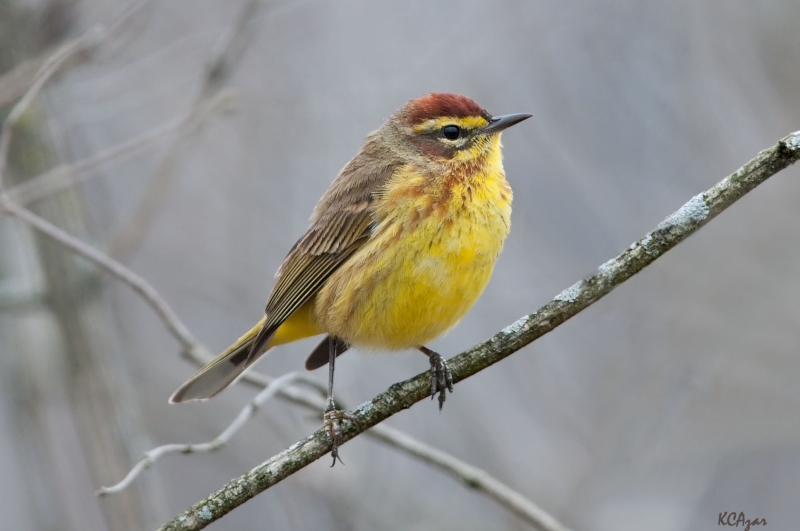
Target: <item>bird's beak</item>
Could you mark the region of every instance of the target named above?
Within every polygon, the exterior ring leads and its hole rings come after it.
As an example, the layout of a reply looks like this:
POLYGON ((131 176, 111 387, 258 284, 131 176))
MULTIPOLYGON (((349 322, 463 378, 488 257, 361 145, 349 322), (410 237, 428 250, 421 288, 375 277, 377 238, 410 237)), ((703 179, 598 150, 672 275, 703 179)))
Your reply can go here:
POLYGON ((482 133, 497 133, 505 129, 531 117, 532 114, 514 114, 492 117, 488 126, 483 129, 482 133))

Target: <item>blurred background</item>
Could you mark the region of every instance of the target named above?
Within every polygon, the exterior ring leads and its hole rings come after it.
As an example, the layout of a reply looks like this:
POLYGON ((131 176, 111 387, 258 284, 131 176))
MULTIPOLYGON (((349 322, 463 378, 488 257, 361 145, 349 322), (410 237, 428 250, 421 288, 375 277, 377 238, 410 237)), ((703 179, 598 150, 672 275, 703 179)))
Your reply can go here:
MULTIPOLYGON (((101 22, 109 29, 99 41, 72 57, 20 121, 10 155, 7 189, 66 163, 84 161, 53 178, 84 180, 79 185, 26 196, 30 209, 127 265, 154 285, 200 340, 217 352, 259 320, 276 268, 305 227, 313 205, 370 131, 407 100, 434 91, 463 92, 496 114, 530 112, 534 117, 504 134, 506 172, 515 192, 512 231, 493 278, 479 302, 456 329, 430 347, 451 357, 532 311, 627 247, 688 200, 800 125, 800 4, 795 0, 557 1, 367 2, 174 0, 145 2, 117 25, 108 26, 128 4, 117 0, 5 0, 0 3, 0 108, 4 117, 56 47, 101 22)), ((386 423, 492 473, 576 531, 716 529, 719 512, 734 511, 767 520, 769 530, 796 528, 800 519, 800 385, 800 167, 781 172, 604 300, 503 362, 458 385, 441 415, 434 403, 420 403, 386 423)), ((163 443, 209 441, 228 425, 255 390, 238 384, 211 402, 169 406, 169 394, 195 371, 151 309, 129 288, 11 218, 0 220, 0 513, 8 530, 149 530, 318 428, 321 416, 276 399, 219 453, 167 456, 121 494, 97 499, 92 491, 120 480, 143 451, 163 443)), ((441 473, 364 436, 342 447, 345 465, 331 469, 324 458, 211 525, 214 530, 529 529, 519 518, 441 473)), ((352 407, 428 367, 418 352, 379 356, 351 352, 337 362, 337 395, 352 407)), ((316 338, 281 348, 264 359, 257 369, 276 376, 300 368, 316 338)), ((311 373, 324 383, 326 371, 311 373)))

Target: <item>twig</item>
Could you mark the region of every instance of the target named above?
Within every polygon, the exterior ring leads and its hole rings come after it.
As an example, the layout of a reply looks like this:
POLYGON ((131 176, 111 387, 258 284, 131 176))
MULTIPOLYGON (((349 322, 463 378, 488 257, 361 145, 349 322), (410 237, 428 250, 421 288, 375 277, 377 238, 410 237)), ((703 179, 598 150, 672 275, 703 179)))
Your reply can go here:
POLYGON ((131 3, 107 28, 101 24, 97 24, 78 37, 61 46, 56 52, 45 61, 35 76, 29 88, 15 105, 7 116, 0 131, 0 190, 2 189, 4 176, 8 161, 8 151, 10 146, 13 128, 45 85, 65 63, 70 58, 80 52, 88 50, 96 46, 106 39, 109 34, 124 22, 141 7, 146 4, 148 0, 142 0, 131 3))
POLYGON ((204 351, 205 349, 193 336, 156 290, 144 279, 118 262, 35 214, 0 195, 0 213, 4 212, 14 216, 68 249, 86 258, 107 272, 126 283, 147 301, 170 332, 181 344, 184 349, 191 351, 204 351))
MULTIPOLYGON (((800 130, 782 139, 774 146, 763 151, 737 171, 707 191, 696 196, 617 257, 601 265, 597 273, 582 280, 558 294, 553 300, 534 313, 520 319, 484 342, 448 361, 455 382, 462 380, 509 356, 590 306, 692 234, 766 179, 800 159, 800 130)), ((330 447, 325 430, 320 429, 194 505, 161 527, 159 531, 185 531, 202 529, 253 497, 281 481, 329 452, 330 447)), ((388 390, 351 412, 365 430, 429 396, 430 375, 426 372, 391 386, 388 390)), ((342 432, 345 441, 358 435, 354 426, 347 424, 342 432)))
POLYGON ((265 0, 248 0, 233 26, 223 34, 216 44, 212 53, 213 59, 209 65, 201 92, 200 99, 216 92, 228 77, 243 55, 253 35, 258 13, 265 0))
MULTIPOLYGON (((181 345, 184 353, 190 360, 202 366, 213 358, 207 348, 195 338, 155 288, 144 279, 127 267, 49 222, 10 200, 0 190, 0 215, 7 214, 12 215, 49 237, 67 249, 85 258, 133 289, 157 314, 166 328, 181 345)), ((241 376, 243 381, 262 388, 271 384, 275 379, 251 370, 241 376)), ((290 392, 288 388, 281 391, 281 395, 291 401, 301 404, 313 404, 314 399, 301 389, 295 389, 290 392)), ((309 380, 310 385, 321 387, 318 383, 309 380)))
POLYGON ((141 277, 106 255, 10 200, 2 186, 4 174, 8 163, 8 153, 14 126, 46 83, 70 57, 79 52, 92 48, 100 43, 150 0, 136 0, 130 4, 107 26, 98 23, 80 36, 62 46, 49 58, 44 63, 36 75, 30 87, 12 109, 4 121, 0 133, 0 214, 11 214, 62 245, 86 258, 129 285, 148 302, 174 337, 179 341, 185 350, 194 352, 199 356, 205 355, 205 348, 193 338, 191 334, 155 289, 141 277))
MULTIPOLYGON (((151 179, 148 187, 131 216, 111 239, 108 249, 108 254, 121 262, 127 262, 140 244, 157 218, 177 180, 175 168, 193 137, 200 129, 200 123, 189 123, 182 126, 176 139, 169 148, 164 158, 151 179)), ((189 112, 203 105, 206 100, 217 94, 241 58, 252 35, 257 13, 264 0, 248 0, 233 26, 225 32, 217 42, 212 53, 213 57, 205 73, 202 86, 189 112)))
POLYGON ((120 492, 129 486, 141 472, 148 468, 164 455, 172 453, 185 453, 206 452, 218 450, 228 442, 236 432, 240 429, 252 418, 265 403, 275 396, 282 389, 305 376, 301 373, 293 372, 277 378, 253 398, 242 410, 235 420, 219 435, 209 442, 197 444, 170 444, 160 446, 145 453, 122 481, 110 487, 101 487, 96 491, 95 495, 103 495, 120 492))
POLYGON ((236 93, 232 90, 224 90, 211 97, 202 105, 195 107, 185 115, 148 131, 142 135, 124 142, 90 157, 70 163, 60 165, 38 176, 23 182, 7 190, 10 199, 20 205, 26 205, 87 181, 96 176, 88 172, 96 167, 114 160, 135 154, 154 142, 186 125, 201 123, 221 107, 226 110, 235 105, 236 93))
MULTIPOLYGON (((473 489, 484 492, 502 506, 521 517, 540 531, 567 531, 566 527, 521 494, 501 482, 486 472, 422 442, 394 428, 381 424, 366 432, 367 436, 381 441, 400 451, 433 465, 473 489)), ((258 409, 271 397, 278 394, 315 411, 321 411, 326 403, 324 397, 328 388, 303 373, 294 372, 273 380, 265 375, 257 375, 268 379, 272 382, 246 406, 234 422, 219 436, 211 442, 202 444, 178 444, 164 445, 146 452, 121 482, 111 487, 101 487, 95 494, 102 495, 121 492, 163 455, 169 453, 187 453, 216 450, 228 441, 232 435, 254 416, 258 409), (310 385, 321 394, 315 395, 290 385, 298 381, 310 385)))
POLYGON ((7 163, 13 128, 38 94, 46 83, 70 57, 79 52, 96 44, 103 33, 99 26, 95 26, 88 31, 74 40, 67 43, 57 50, 42 66, 35 76, 30 87, 15 105, 5 119, 0 135, 0 187, 1 187, 7 163))
POLYGON ((519 516, 539 531, 569 531, 566 527, 531 501, 499 481, 485 471, 459 460, 453 456, 419 441, 401 431, 381 423, 369 430, 367 434, 395 448, 403 451, 453 476, 469 487, 483 492, 490 497, 519 516))
MULTIPOLYGON (((154 287, 141 277, 127 267, 49 222, 10 200, 0 192, 0 215, 7 214, 12 215, 49 237, 66 248, 87 259, 130 287, 151 306, 167 329, 182 346, 186 356, 198 365, 204 365, 213 357, 205 346, 195 339, 188 329, 154 287)), ((280 395, 293 402, 306 405, 315 403, 314 398, 299 388, 292 391, 284 389, 280 395)), ((242 381, 262 388, 268 386, 274 379, 252 370, 243 375, 242 381)), ((320 386, 315 381, 311 385, 320 386)))
POLYGON ((44 61, 53 54, 53 48, 48 48, 33 58, 25 60, 0 76, 0 107, 4 107, 11 104, 25 93, 29 89, 36 74, 40 69, 44 61))

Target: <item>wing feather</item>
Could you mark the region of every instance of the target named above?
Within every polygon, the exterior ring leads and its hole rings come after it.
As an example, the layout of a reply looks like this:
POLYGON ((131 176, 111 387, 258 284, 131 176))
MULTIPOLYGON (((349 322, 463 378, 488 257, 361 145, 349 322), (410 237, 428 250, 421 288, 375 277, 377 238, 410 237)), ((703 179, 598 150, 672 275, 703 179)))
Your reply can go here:
POLYGON ((266 351, 270 339, 284 322, 319 291, 334 271, 352 256, 370 237, 372 224, 377 222, 375 208, 377 196, 400 163, 397 158, 380 140, 380 136, 373 133, 367 139, 359 154, 346 165, 317 204, 311 218, 310 228, 292 248, 278 270, 276 283, 267 302, 264 319, 243 337, 196 374, 176 391, 171 400, 175 402, 197 399, 210 398, 230 384, 266 351))
MULTIPOLYGON (((363 147, 362 152, 345 167, 315 208, 310 229, 293 247, 278 270, 276 283, 268 300, 265 311, 266 318, 263 326, 254 341, 245 368, 253 363, 263 352, 271 337, 284 321, 319 291, 333 272, 355 253, 371 235, 371 226, 376 223, 374 206, 383 184, 388 181, 399 164, 386 164, 392 158, 378 150, 374 152, 375 157, 367 157, 363 147)), ((370 145, 370 136, 364 148, 370 145)))

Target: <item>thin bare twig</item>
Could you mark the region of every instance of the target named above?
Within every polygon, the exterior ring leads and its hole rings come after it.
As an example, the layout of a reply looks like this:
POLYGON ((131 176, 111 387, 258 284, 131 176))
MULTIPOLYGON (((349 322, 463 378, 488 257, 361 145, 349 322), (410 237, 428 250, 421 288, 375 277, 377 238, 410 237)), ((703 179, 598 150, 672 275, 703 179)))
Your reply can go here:
POLYGON ((66 248, 84 257, 115 277, 123 281, 144 298, 153 309, 173 336, 179 341, 185 350, 206 350, 194 337, 156 290, 143 278, 113 259, 63 230, 4 197, 0 196, 0 213, 4 212, 14 216, 66 248))
POLYGON ((30 86, 7 116, 0 131, 0 191, 3 186, 3 180, 8 161, 8 153, 14 127, 44 86, 72 56, 80 52, 86 51, 96 46, 105 40, 108 35, 128 20, 127 19, 150 0, 140 0, 132 3, 107 27, 101 24, 97 24, 78 37, 66 43, 44 62, 35 76, 30 86))
POLYGON ((273 380, 271 384, 258 393, 242 410, 235 420, 219 435, 209 442, 197 444, 169 444, 160 446, 146 452, 121 482, 109 487, 101 487, 96 491, 95 495, 103 495, 121 492, 131 484, 141 472, 148 468, 164 455, 172 453, 191 453, 216 451, 226 444, 249 420, 253 418, 260 408, 283 388, 295 382, 303 377, 302 373, 294 372, 284 375, 273 380))
POLYGON ((13 215, 74 252, 83 256, 129 285, 150 304, 167 328, 183 347, 185 351, 191 352, 195 358, 211 357, 205 348, 197 341, 159 294, 148 282, 118 262, 12 201, 3 188, 3 178, 8 162, 8 154, 14 127, 46 83, 70 57, 79 52, 87 50, 99 44, 126 22, 150 0, 138 0, 131 3, 108 25, 97 24, 80 36, 60 47, 51 57, 46 60, 34 78, 31 86, 13 108, 4 121, 0 130, 0 214, 4 213, 13 215))
MULTIPOLYGON (((455 382, 465 379, 502 360, 547 333, 590 306, 684 240, 765 180, 800 159, 800 130, 780 140, 776 145, 763 151, 737 171, 707 191, 697 195, 617 257, 601 265, 597 272, 561 292, 550 302, 532 314, 525 316, 482 343, 448 361, 455 382)), ((158 531, 195 531, 205 527, 247 501, 328 453, 330 446, 326 431, 320 429, 203 499, 162 526, 158 531)), ((394 385, 386 391, 350 412, 363 429, 369 429, 391 416, 428 397, 430 392, 430 375, 426 372, 394 385)), ((342 434, 345 441, 358 435, 357 428, 347 423, 342 434)))
POLYGON ((213 58, 207 70, 199 100, 219 90, 224 82, 229 78, 231 73, 242 57, 255 32, 255 26, 258 20, 257 16, 265 0, 248 0, 233 26, 227 30, 217 42, 212 53, 213 58))
POLYGON ((536 529, 542 531, 569 531, 566 527, 531 501, 498 480, 483 470, 462 461, 453 456, 413 438, 406 433, 381 423, 369 430, 367 434, 393 447, 411 455, 453 476, 470 488, 481 491, 516 514, 536 529))
POLYGON ((0 131, 0 187, 2 187, 3 178, 7 166, 8 154, 14 127, 44 86, 67 60, 75 54, 97 44, 103 33, 99 26, 95 26, 79 37, 67 43, 57 50, 42 66, 34 78, 30 87, 15 105, 7 116, 0 131))
MULTIPOLYGON (((194 137, 200 130, 200 122, 183 124, 178 135, 151 179, 148 187, 131 216, 111 239, 108 249, 108 254, 121 262, 127 262, 142 242, 163 208, 166 200, 177 181, 176 167, 194 137)), ((204 102, 219 92, 243 54, 254 32, 256 16, 264 0, 248 0, 232 27, 223 33, 212 51, 213 58, 205 72, 201 89, 191 106, 190 113, 202 106, 204 102)))
POLYGON ((180 128, 190 124, 201 123, 219 109, 226 111, 233 108, 237 99, 237 93, 233 89, 221 91, 183 116, 172 120, 145 133, 92 156, 70 163, 60 165, 40 175, 25 181, 7 190, 10 199, 20 205, 26 205, 50 196, 96 177, 99 174, 90 174, 89 171, 108 162, 133 155, 180 128))
POLYGON ((37 73, 46 59, 52 56, 53 52, 53 48, 48 48, 37 55, 36 57, 25 60, 12 68, 0 77, 0 107, 4 107, 11 104, 24 94, 30 87, 37 73))

